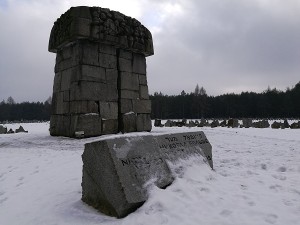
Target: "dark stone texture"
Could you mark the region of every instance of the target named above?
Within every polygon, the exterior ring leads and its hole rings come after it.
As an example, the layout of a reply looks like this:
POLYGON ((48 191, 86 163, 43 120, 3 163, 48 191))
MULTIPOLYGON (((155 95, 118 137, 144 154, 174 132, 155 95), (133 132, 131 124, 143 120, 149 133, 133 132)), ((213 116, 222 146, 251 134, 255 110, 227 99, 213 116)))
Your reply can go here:
POLYGON ((126 113, 122 115, 122 131, 123 133, 136 132, 137 130, 137 115, 133 112, 128 112, 130 113, 126 113))
POLYGON ((128 99, 120 99, 120 113, 124 114, 125 113, 133 112, 133 109, 132 100, 128 99))
POLYGON ((70 100, 73 101, 80 100, 107 101, 117 101, 118 99, 118 94, 117 87, 113 85, 107 84, 98 83, 94 82, 83 81, 81 82, 72 84, 70 92, 70 100))
POLYGON ((105 134, 114 134, 119 132, 119 124, 117 119, 102 119, 102 132, 103 136, 105 134))
POLYGON ((102 134, 101 117, 97 114, 89 113, 91 114, 87 114, 77 115, 71 116, 71 125, 70 123, 71 136, 73 137, 77 136, 74 133, 83 131, 83 136, 86 137, 99 136, 102 134))
POLYGON ((137 117, 136 125, 137 127, 137 131, 139 132, 143 131, 147 131, 150 132, 152 128, 151 117, 150 119, 150 114, 138 114, 137 117))
POLYGON ((163 126, 160 119, 155 119, 154 124, 155 127, 162 127, 163 126))
POLYGON ((144 74, 146 74, 146 60, 144 56, 139 54, 134 54, 133 57, 133 62, 132 69, 133 73, 144 74))
POLYGON ((148 92, 149 94, 148 90, 148 86, 142 85, 140 85, 139 90, 139 95, 140 99, 149 99, 149 95, 148 92))
POLYGON ((149 100, 134 100, 132 101, 133 105, 133 110, 135 113, 139 113, 144 114, 149 113, 150 115, 151 111, 151 101, 149 100))
POLYGON ((120 87, 121 90, 125 89, 128 90, 134 90, 139 91, 139 83, 138 76, 137 74, 133 74, 128 72, 121 72, 120 75, 121 82, 120 87))
POLYGON ((117 120, 118 118, 118 103, 116 102, 100 102, 99 104, 100 114, 101 118, 107 120, 117 120))
POLYGON ((1 125, 0 126, 0 134, 6 134, 7 132, 7 128, 1 125))

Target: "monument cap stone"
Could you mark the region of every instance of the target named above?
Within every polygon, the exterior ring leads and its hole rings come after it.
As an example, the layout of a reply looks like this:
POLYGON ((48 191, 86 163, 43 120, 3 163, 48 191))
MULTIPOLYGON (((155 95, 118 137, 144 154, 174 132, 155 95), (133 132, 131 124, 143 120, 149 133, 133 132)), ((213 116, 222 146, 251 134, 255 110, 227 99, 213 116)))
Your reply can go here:
POLYGON ((108 8, 92 7, 80 6, 78 7, 72 7, 57 20, 52 28, 48 48, 50 52, 56 53, 58 49, 67 44, 78 39, 87 39, 91 41, 111 45, 118 46, 122 49, 127 50, 149 56, 154 54, 152 36, 149 30, 145 27, 136 19, 126 16, 122 13, 107 9, 108 8))

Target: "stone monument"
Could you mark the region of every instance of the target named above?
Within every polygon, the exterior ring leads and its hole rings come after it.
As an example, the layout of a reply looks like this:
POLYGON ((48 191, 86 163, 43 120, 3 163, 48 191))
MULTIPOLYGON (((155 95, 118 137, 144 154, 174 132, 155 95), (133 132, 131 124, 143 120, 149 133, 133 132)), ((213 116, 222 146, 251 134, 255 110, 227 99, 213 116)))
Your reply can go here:
POLYGON ((72 7, 55 22, 51 32, 49 43, 49 52, 56 53, 55 76, 54 80, 50 126, 50 134, 54 136, 81 137, 98 136, 104 134, 111 134, 119 132, 151 131, 151 103, 149 99, 146 72, 146 57, 154 54, 152 36, 148 29, 135 19, 105 8, 95 7, 72 7))

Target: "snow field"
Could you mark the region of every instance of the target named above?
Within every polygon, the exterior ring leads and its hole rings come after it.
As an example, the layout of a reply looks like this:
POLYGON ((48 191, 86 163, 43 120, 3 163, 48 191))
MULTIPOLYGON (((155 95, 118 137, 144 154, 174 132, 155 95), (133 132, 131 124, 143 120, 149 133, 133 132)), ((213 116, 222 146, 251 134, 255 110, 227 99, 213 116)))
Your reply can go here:
MULTIPOLYGON (((105 138, 101 137, 78 140, 60 137, 51 137, 48 132, 49 124, 45 123, 21 124, 30 133, 24 133, 0 135, 0 225, 14 225, 27 224, 31 225, 98 224, 126 224, 130 225, 183 224, 229 225, 248 224, 282 224, 289 225, 300 224, 300 131, 288 129, 282 130, 246 128, 233 129, 229 128, 153 128, 153 135, 165 133, 203 130, 213 147, 214 171, 197 159, 192 159, 179 162, 175 165, 170 165, 176 178, 173 184, 164 190, 154 187, 150 187, 149 198, 145 204, 135 212, 122 219, 111 218, 98 212, 81 201, 81 187, 82 165, 81 156, 85 143, 105 138)), ((17 129, 20 124, 7 124, 8 128, 17 129)), ((146 133, 133 133, 126 136, 138 136, 146 133)), ((113 134, 104 137, 114 138, 113 134)))

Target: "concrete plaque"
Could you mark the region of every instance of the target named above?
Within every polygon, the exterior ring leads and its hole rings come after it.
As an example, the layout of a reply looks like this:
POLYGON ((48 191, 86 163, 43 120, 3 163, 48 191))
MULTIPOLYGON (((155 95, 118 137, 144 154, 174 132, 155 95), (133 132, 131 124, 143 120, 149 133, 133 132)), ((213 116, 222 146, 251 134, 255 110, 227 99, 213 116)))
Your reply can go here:
POLYGON ((168 163, 174 163, 181 159, 186 159, 190 157, 200 157, 213 168, 211 146, 203 132, 193 132, 152 136, 152 135, 125 137, 110 139, 106 139, 86 144, 84 152, 82 156, 83 163, 82 194, 82 200, 88 204, 98 209, 108 215, 115 216, 119 218, 127 215, 142 205, 148 199, 147 185, 154 184, 160 188, 164 188, 170 185, 174 179, 168 163))

